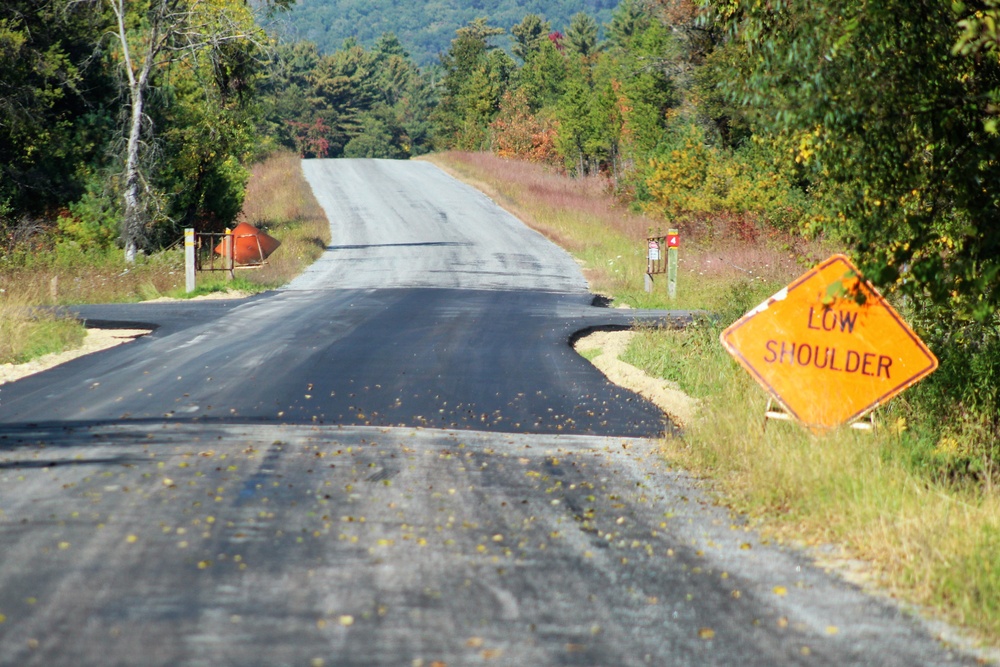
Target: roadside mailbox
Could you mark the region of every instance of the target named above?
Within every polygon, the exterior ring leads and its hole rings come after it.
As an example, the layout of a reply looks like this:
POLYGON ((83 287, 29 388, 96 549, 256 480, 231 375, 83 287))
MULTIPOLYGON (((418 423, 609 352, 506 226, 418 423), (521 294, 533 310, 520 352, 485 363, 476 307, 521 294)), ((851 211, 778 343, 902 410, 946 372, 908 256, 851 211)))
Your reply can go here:
POLYGON ((665 236, 647 237, 647 267, 645 279, 645 292, 652 292, 653 286, 653 276, 659 274, 667 274, 667 282, 668 296, 671 300, 676 297, 679 233, 677 229, 670 229, 665 236))
POLYGON ((939 364, 935 356, 874 287, 864 279, 846 256, 839 254, 830 257, 739 319, 721 334, 722 345, 793 418, 817 433, 854 421, 934 371, 939 364))
POLYGON ((666 240, 664 236, 647 237, 647 264, 645 278, 645 291, 648 293, 652 292, 653 286, 653 275, 666 273, 667 269, 664 254, 662 250, 665 246, 666 240))

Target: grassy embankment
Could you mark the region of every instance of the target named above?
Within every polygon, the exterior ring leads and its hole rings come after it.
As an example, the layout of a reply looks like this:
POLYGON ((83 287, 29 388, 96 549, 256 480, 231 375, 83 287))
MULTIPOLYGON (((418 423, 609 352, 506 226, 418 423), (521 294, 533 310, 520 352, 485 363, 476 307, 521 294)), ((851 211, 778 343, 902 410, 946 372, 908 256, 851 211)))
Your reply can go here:
POLYGON ((681 331, 642 330, 634 339, 624 359, 653 375, 678 382, 687 393, 701 399, 700 416, 683 437, 664 443, 667 458, 710 480, 725 503, 756 518, 762 530, 776 540, 813 545, 838 545, 837 556, 864 560, 864 579, 969 629, 991 645, 1000 637, 1000 494, 995 487, 939 481, 911 463, 904 425, 891 406, 882 414, 886 426, 872 435, 844 429, 819 438, 790 423, 761 424, 767 396, 728 356, 719 343, 720 330, 796 276, 823 253, 819 249, 790 248, 791 240, 779 236, 740 237, 739 230, 682 236, 678 300, 668 304, 662 282, 651 297, 642 292, 645 248, 642 241, 651 222, 617 208, 599 181, 572 180, 544 172, 542 168, 477 154, 447 153, 430 159, 490 194, 498 202, 582 260, 593 289, 612 295, 616 302, 645 307, 704 308, 720 315, 720 319, 681 331), (814 255, 797 265, 788 255, 802 256, 810 250, 814 255))
POLYGON ((31 242, 0 256, 0 363, 22 362, 46 353, 70 349, 81 342, 86 332, 77 322, 32 309, 36 306, 151 300, 163 296, 179 298, 232 289, 255 293, 284 284, 316 259, 329 242, 329 226, 301 172, 297 155, 281 152, 253 167, 241 220, 263 228, 283 244, 261 269, 238 271, 235 281, 228 281, 224 273, 198 275, 198 290, 190 296, 184 292, 183 245, 142 257, 131 267, 124 262, 122 251, 116 248, 87 250, 59 241, 51 232, 41 231, 31 242))

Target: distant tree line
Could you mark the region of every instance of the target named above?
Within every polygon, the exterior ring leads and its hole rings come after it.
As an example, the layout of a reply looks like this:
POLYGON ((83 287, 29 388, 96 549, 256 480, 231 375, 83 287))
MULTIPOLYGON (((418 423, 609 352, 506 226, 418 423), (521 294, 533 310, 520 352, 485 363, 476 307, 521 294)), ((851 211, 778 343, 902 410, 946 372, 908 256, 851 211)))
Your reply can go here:
MULTIPOLYGON (((465 0, 417 0, 413 2, 400 2, 396 0, 308 0, 273 22, 274 29, 294 41, 303 40, 315 43, 321 52, 330 53, 340 48, 345 40, 352 38, 366 48, 372 48, 382 35, 389 33, 395 34, 410 52, 415 63, 423 68, 433 67, 447 49, 457 30, 479 17, 488 16, 492 24, 508 28, 530 13, 545 15, 555 25, 567 25, 571 16, 576 12, 585 11, 600 22, 607 22, 619 0, 465 0)), ((503 35, 499 40, 506 49, 509 43, 503 35)))

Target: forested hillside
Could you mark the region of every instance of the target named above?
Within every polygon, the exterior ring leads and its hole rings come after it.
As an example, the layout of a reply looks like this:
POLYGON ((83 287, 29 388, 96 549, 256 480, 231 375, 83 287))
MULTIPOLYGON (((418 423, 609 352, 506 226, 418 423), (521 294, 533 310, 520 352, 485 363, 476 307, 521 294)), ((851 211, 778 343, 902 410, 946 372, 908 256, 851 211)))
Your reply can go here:
POLYGON ((555 30, 566 30, 572 15, 581 11, 591 14, 601 25, 608 20, 618 0, 474 0, 470 2, 459 0, 418 0, 414 2, 399 0, 298 0, 294 8, 276 22, 278 32, 293 40, 306 40, 316 43, 321 52, 328 53, 340 48, 345 39, 354 38, 363 46, 372 47, 381 35, 388 32, 394 33, 419 66, 425 67, 436 63, 440 55, 446 51, 457 29, 480 17, 487 17, 492 24, 508 30, 530 12, 548 18, 555 30))

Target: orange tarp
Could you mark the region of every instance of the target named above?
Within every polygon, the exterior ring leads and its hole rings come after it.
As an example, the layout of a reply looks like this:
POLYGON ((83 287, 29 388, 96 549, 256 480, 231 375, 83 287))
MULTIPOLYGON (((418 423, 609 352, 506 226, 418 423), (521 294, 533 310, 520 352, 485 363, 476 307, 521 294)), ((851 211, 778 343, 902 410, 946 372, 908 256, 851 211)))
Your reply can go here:
MULTIPOLYGON (((232 231, 232 237, 234 261, 238 264, 252 264, 262 262, 280 246, 281 242, 247 223, 240 223, 232 231)), ((214 250, 216 254, 226 256, 225 240, 216 246, 214 250)))

